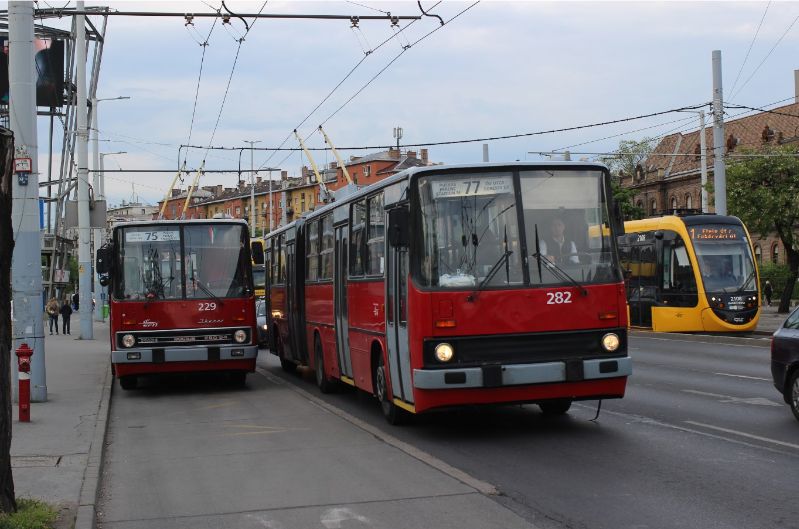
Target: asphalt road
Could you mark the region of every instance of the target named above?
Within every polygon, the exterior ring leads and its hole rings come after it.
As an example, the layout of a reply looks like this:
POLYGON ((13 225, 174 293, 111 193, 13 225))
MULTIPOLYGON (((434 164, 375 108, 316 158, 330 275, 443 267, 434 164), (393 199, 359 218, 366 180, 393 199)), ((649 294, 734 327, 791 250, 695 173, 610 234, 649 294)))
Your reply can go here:
POLYGON ((406 527, 513 526, 524 520, 542 528, 799 528, 799 504, 794 496, 799 477, 799 425, 770 383, 768 342, 738 346, 670 339, 634 337, 631 341, 634 370, 625 399, 605 402, 598 421, 594 422, 595 402, 577 403, 566 417, 544 418, 536 406, 466 409, 417 417, 408 426, 394 427, 385 424, 375 400, 347 387, 323 397, 313 385, 311 374, 285 375, 274 358, 263 350, 259 363, 269 378, 257 373, 242 392, 214 379, 158 382, 134 393, 115 390, 100 505, 102 528, 163 527, 318 527, 330 505, 369 506, 338 527, 406 527), (413 458, 383 451, 386 445, 302 397, 308 393, 474 477, 496 486, 501 495, 488 497, 475 493, 413 458), (380 484, 378 469, 385 463, 401 470, 415 489, 413 495, 398 489, 358 503, 380 484), (302 495, 278 492, 306 486, 309 479, 316 485, 312 495, 327 499, 301 512, 302 495), (315 459, 329 451, 329 465, 342 473, 306 468, 310 450, 315 459), (282 487, 273 484, 276 472, 284 472, 282 487), (414 524, 411 514, 417 512, 426 523, 414 524), (416 505, 427 496, 440 504, 416 505), (278 416, 266 424, 266 410, 278 416), (274 465, 274 457, 286 458, 286 464, 274 465), (373 461, 355 469, 357 460, 373 461))

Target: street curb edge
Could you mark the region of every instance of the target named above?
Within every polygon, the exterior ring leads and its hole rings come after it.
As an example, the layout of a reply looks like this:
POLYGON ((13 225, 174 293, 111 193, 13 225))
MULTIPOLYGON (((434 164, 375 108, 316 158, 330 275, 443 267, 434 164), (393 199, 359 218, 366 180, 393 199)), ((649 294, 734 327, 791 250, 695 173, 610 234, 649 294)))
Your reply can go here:
POLYGON ((95 424, 94 433, 89 452, 81 490, 78 509, 74 529, 96 529, 96 504, 99 492, 100 479, 104 460, 104 449, 110 410, 110 402, 113 379, 111 372, 110 358, 107 367, 95 424))

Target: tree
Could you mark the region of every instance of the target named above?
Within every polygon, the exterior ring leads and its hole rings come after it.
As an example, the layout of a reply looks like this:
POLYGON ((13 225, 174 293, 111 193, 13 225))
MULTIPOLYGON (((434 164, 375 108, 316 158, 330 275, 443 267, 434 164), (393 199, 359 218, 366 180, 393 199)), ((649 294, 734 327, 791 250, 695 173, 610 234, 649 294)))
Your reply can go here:
POLYGON ((762 236, 775 231, 783 244, 790 274, 781 297, 778 312, 785 313, 789 311, 791 295, 799 273, 799 240, 795 230, 799 215, 799 158, 794 147, 783 146, 779 147, 765 147, 759 150, 743 150, 742 154, 760 154, 765 155, 741 158, 727 168, 727 188, 729 211, 740 218, 750 230, 758 233, 762 236))
POLYGON ((636 167, 644 162, 654 150, 656 143, 656 139, 646 137, 639 141, 631 140, 623 140, 619 142, 619 147, 611 154, 606 156, 600 157, 600 161, 609 167, 612 175, 616 175, 623 174, 629 176, 635 174, 636 167))
POLYGON ((656 140, 652 138, 644 138, 640 141, 630 140, 623 140, 619 142, 619 147, 610 155, 600 157, 601 162, 607 165, 613 177, 612 181, 614 200, 620 204, 625 220, 644 218, 645 213, 643 209, 634 205, 633 200, 635 193, 632 189, 622 187, 620 182, 622 177, 634 175, 637 167, 653 152, 656 140))
POLYGON ((10 278, 11 260, 14 244, 11 216, 12 200, 11 182, 13 165, 13 133, 7 129, 0 128, 0 513, 15 512, 17 508, 15 496, 10 454, 11 440, 12 414, 10 368, 12 342, 11 337, 11 282, 10 278))

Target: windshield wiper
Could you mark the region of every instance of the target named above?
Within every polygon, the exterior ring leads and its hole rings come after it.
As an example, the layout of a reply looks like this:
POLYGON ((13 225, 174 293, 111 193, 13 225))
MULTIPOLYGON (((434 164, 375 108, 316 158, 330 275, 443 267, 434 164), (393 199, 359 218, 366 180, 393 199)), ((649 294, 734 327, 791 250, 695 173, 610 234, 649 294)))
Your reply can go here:
POLYGON ((754 277, 755 275, 755 270, 753 269, 750 273, 746 280, 743 284, 740 289, 741 291, 745 291, 747 287, 754 277))
POLYGON ((195 277, 191 277, 190 279, 195 285, 199 286, 201 290, 216 301, 221 305, 224 305, 224 301, 213 293, 213 292, 204 285, 200 280, 195 277))
POLYGON ((490 281, 500 268, 504 262, 507 262, 508 258, 513 252, 510 250, 506 250, 492 267, 489 272, 483 280, 479 283, 474 291, 467 297, 467 301, 471 302, 475 300, 480 291, 482 291, 484 286, 490 281))
POLYGON ((587 296, 589 292, 583 285, 574 279, 555 263, 537 251, 537 252, 531 255, 538 260, 539 270, 540 270, 542 260, 550 268, 552 269, 554 275, 560 279, 568 281, 578 288, 583 296, 587 296))

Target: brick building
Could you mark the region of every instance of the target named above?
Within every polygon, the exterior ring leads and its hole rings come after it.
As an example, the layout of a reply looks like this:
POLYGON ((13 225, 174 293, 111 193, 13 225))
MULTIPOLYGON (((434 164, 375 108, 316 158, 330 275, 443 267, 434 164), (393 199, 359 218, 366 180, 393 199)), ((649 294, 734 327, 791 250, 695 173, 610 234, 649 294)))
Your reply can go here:
MULTIPOLYGON (((680 132, 663 137, 650 156, 636 170, 634 175, 619 175, 621 185, 634 191, 633 203, 644 211, 647 217, 678 208, 701 209, 701 160, 700 134, 698 130, 685 134, 680 132)), ((725 155, 732 155, 744 148, 757 148, 769 145, 795 145, 799 151, 799 77, 797 77, 797 95, 794 103, 725 122, 725 155)), ((770 234, 762 238, 757 234, 752 233, 758 262, 784 263, 784 248, 776 235, 770 234)), ((709 126, 706 130, 707 165, 708 181, 713 182, 713 129, 709 126)), ((713 199, 709 195, 709 211, 713 212, 713 199)))

